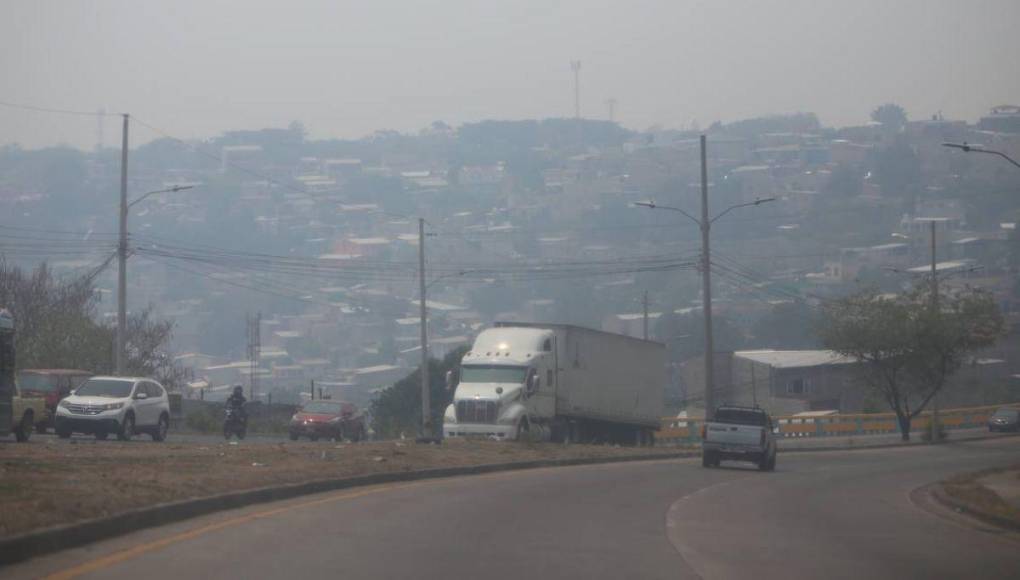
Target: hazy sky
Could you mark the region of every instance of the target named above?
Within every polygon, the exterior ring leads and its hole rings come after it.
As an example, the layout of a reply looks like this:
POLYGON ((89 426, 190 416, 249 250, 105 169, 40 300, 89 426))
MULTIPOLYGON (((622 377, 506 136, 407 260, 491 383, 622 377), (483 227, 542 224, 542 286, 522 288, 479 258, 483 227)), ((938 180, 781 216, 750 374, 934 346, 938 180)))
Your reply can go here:
MULTIPOLYGON (((419 1, 264 0, 80 1, 3 0, 0 11, 0 101, 56 108, 128 112, 178 137, 208 137, 226 130, 284 126, 293 119, 304 122, 312 137, 358 137, 382 128, 413 132, 438 119, 454 124, 485 119, 541 118, 573 115, 572 60, 581 60, 582 114, 590 118, 607 118, 607 98, 618 98, 617 119, 630 128, 679 127, 776 113, 814 111, 824 124, 840 126, 865 122, 872 107, 889 100, 903 105, 913 119, 942 111, 947 118, 976 119, 994 105, 1020 102, 1020 0, 559 1, 553 0, 449 0, 419 1)), ((27 148, 62 143, 91 148, 98 134, 95 119, 0 109, 0 143, 18 142, 27 148)), ((117 142, 117 119, 105 123, 107 145, 117 142)), ((150 140, 157 135, 138 126, 132 143, 150 140)))

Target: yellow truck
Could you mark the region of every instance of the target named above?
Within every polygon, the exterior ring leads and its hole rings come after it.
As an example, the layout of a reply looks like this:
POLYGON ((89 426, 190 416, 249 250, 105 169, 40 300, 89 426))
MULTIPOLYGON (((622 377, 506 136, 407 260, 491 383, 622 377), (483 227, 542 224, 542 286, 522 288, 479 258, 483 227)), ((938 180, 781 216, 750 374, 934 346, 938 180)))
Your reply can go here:
POLYGON ((18 442, 26 442, 31 435, 36 421, 45 416, 45 398, 22 397, 15 379, 15 333, 14 320, 8 311, 0 308, 0 438, 13 433, 18 442))

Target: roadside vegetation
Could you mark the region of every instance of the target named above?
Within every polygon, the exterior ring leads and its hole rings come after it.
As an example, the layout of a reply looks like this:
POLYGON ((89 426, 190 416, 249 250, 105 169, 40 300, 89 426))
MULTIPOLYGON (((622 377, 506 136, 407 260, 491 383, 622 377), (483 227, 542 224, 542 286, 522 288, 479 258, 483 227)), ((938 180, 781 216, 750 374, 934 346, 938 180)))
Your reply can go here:
POLYGON ((998 524, 1011 524, 1013 528, 1020 529, 1020 510, 1004 500, 996 493, 982 484, 982 479, 989 476, 1005 472, 1011 474, 1020 486, 1020 465, 1016 465, 1009 468, 984 470, 977 472, 959 475, 942 482, 941 487, 951 504, 972 514, 992 521, 998 524))
MULTIPOLYGON (((11 310, 16 324, 18 349, 18 368, 64 368, 85 370, 98 374, 109 374, 112 370, 116 326, 99 322, 97 310, 99 297, 94 281, 108 262, 90 272, 68 278, 57 278, 45 262, 29 271, 6 262, 0 253, 0 304, 11 310)), ((172 391, 184 381, 184 372, 167 353, 173 329, 172 321, 157 319, 150 307, 139 312, 129 313, 127 324, 127 370, 129 374, 155 378, 172 391)))
POLYGON ((896 414, 903 440, 909 440, 911 421, 929 406, 933 398, 943 390, 949 378, 978 350, 994 343, 1004 333, 1004 319, 992 295, 979 289, 966 289, 932 297, 932 289, 927 286, 903 294, 888 296, 871 289, 825 304, 818 330, 824 345, 837 353, 859 360, 863 381, 896 414))
POLYGON ((147 441, 123 443, 76 439, 68 443, 52 441, 30 445, 0 444, 0 538, 50 526, 67 524, 164 503, 283 484, 294 484, 318 480, 436 468, 540 460, 675 454, 678 449, 628 448, 605 446, 500 443, 484 441, 453 441, 438 445, 422 445, 400 441, 353 444, 315 443, 177 443, 151 444, 147 441))

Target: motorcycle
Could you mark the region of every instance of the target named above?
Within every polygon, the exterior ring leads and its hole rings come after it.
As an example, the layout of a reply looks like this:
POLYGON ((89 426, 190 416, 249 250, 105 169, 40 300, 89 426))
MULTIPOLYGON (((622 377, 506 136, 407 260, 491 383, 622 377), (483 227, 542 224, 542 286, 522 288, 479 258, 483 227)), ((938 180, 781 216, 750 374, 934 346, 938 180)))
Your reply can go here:
POLYGON ((223 433, 225 439, 229 440, 234 434, 240 439, 244 439, 246 435, 247 425, 247 419, 242 410, 235 407, 226 407, 224 413, 223 433))

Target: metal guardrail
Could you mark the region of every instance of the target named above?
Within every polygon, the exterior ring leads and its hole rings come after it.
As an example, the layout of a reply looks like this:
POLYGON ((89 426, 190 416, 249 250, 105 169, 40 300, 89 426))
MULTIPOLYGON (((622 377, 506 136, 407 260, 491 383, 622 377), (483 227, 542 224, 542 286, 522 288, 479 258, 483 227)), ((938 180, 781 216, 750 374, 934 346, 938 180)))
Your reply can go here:
MULTIPOLYGON (((877 413, 873 414, 853 414, 810 417, 783 416, 774 418, 777 434, 784 438, 851 436, 855 435, 898 434, 900 430, 894 413, 877 413)), ((700 429, 705 420, 700 417, 684 418, 668 417, 662 419, 662 424, 656 435, 657 444, 675 445, 696 443, 700 441, 700 429)), ((939 410, 939 421, 945 430, 985 427, 988 417, 1002 406, 1020 408, 1020 404, 988 406, 939 410)), ((923 431, 929 428, 932 412, 926 411, 914 419, 911 425, 912 431, 923 431)))

